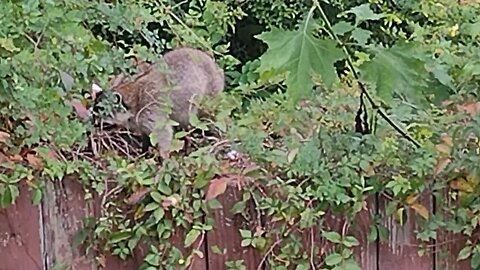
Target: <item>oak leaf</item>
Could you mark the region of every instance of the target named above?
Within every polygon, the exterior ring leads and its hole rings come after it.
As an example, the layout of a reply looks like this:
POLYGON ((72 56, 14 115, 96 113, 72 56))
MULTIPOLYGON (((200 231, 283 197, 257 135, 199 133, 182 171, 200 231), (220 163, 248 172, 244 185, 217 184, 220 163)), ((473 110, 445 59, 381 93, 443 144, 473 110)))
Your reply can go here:
POLYGON ((263 41, 268 45, 268 49, 261 57, 261 64, 259 68, 260 77, 263 79, 273 76, 286 74, 286 78, 287 92, 294 104, 303 97, 310 95, 314 84, 312 78, 313 75, 319 75, 324 83, 329 87, 337 80, 336 70, 333 64, 345 57, 342 50, 338 48, 336 42, 330 39, 319 39, 314 34, 316 26, 313 17, 308 17, 297 30, 290 31, 273 28, 268 32, 263 32, 255 37, 263 41))

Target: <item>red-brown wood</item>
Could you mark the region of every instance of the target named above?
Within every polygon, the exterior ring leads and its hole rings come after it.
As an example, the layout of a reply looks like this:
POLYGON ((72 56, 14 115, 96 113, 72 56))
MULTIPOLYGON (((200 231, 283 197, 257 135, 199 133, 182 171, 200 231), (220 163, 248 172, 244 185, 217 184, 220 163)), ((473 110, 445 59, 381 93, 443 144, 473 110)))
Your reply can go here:
POLYGON ((457 261, 457 257, 459 252, 464 246, 466 242, 466 238, 464 236, 457 234, 442 232, 438 232, 438 239, 436 247, 435 259, 436 263, 436 270, 474 270, 470 265, 470 259, 459 261, 457 261))
MULTIPOLYGON (((387 201, 386 197, 380 196, 379 201, 380 214, 384 221, 383 225, 388 229, 389 233, 388 242, 380 242, 379 247, 379 262, 378 269, 399 270, 409 269, 416 270, 430 270, 434 269, 433 248, 432 248, 422 256, 418 254, 421 242, 416 239, 417 221, 420 218, 412 209, 406 210, 404 214, 407 215, 407 221, 402 227, 395 221, 393 216, 387 216, 385 213, 385 208, 387 201)), ((432 214, 432 198, 429 194, 423 196, 421 202, 432 214)))
MULTIPOLYGON (((460 234, 449 233, 443 230, 442 230, 437 233, 437 240, 435 254, 436 270, 469 270, 473 269, 470 265, 470 260, 457 261, 457 257, 460 251, 465 245, 467 238, 460 234)), ((438 213, 443 213, 443 209, 440 207, 445 204, 451 205, 456 203, 446 194, 444 195, 443 201, 437 204, 438 207, 436 208, 438 213)), ((445 218, 448 219, 449 215, 445 214, 445 218)))
POLYGON ((250 226, 246 225, 244 218, 238 215, 233 215, 230 211, 231 207, 241 198, 241 192, 233 187, 229 187, 225 193, 218 197, 218 199, 223 206, 223 208, 215 211, 213 217, 215 221, 214 230, 207 233, 208 270, 226 269, 225 262, 230 261, 243 260, 243 263, 248 270, 256 270, 261 262, 262 258, 261 254, 252 248, 242 248, 241 245, 242 238, 238 229, 246 229, 255 230, 250 226), (213 246, 217 246, 221 250, 226 250, 226 254, 217 254, 211 251, 213 246))
POLYGON ((362 270, 377 270, 377 262, 378 258, 377 249, 377 242, 368 242, 368 235, 370 231, 370 228, 373 222, 373 218, 377 211, 377 204, 375 196, 372 196, 366 200, 364 209, 358 213, 352 223, 351 228, 351 232, 361 244, 354 248, 354 253, 356 257, 357 262, 360 266, 362 270))
MULTIPOLYGON (((207 270, 208 268, 206 260, 207 256, 206 250, 205 245, 206 247, 206 235, 201 236, 194 242, 193 242, 191 246, 185 249, 184 243, 185 237, 187 232, 183 229, 177 229, 176 233, 170 240, 173 246, 181 250, 185 258, 186 258, 192 254, 193 249, 197 249, 199 251, 203 254, 203 258, 201 258, 196 254, 194 254, 190 265, 185 269, 193 270, 207 270)), ((177 269, 184 269, 185 267, 178 265, 177 269)))
POLYGON ((57 265, 67 266, 77 270, 95 270, 94 259, 91 257, 83 256, 78 249, 73 248, 73 239, 78 230, 83 228, 83 221, 85 217, 93 215, 91 206, 89 207, 84 198, 85 193, 81 184, 74 175, 66 176, 62 181, 47 181, 45 194, 42 202, 44 249, 44 254, 48 270, 57 265))
MULTIPOLYGON (((48 182, 42 207, 32 205, 30 194, 25 183, 20 184, 20 195, 15 204, 5 209, 0 209, 0 270, 19 270, 51 269, 55 265, 62 262, 76 270, 99 269, 93 261, 93 257, 87 256, 72 248, 72 237, 82 225, 83 217, 92 214, 94 206, 84 200, 83 186, 73 177, 67 177, 62 181, 48 182)), ((429 253, 425 256, 418 256, 420 242, 414 237, 418 217, 413 210, 407 211, 408 221, 402 228, 390 217, 385 217, 385 224, 390 231, 389 243, 380 242, 378 255, 375 243, 366 243, 372 217, 376 211, 374 199, 369 199, 364 210, 345 228, 345 219, 339 215, 326 215, 323 228, 353 235, 360 241, 360 246, 355 248, 355 253, 362 270, 375 270, 379 269, 398 270, 402 269, 421 270, 425 269, 450 270, 470 270, 469 261, 457 262, 456 257, 466 239, 459 235, 455 235, 439 231, 435 254, 429 253)), ((242 239, 239 233, 240 228, 255 230, 255 225, 249 224, 240 216, 234 216, 230 212, 231 206, 239 199, 241 192, 231 187, 219 197, 224 209, 214 211, 215 229, 207 234, 202 244, 199 239, 192 247, 199 247, 204 254, 204 258, 196 257, 190 269, 200 270, 225 269, 225 261, 243 260, 247 270, 265 269, 258 267, 264 256, 252 248, 243 248, 239 245, 242 239), (226 250, 226 254, 215 254, 211 249, 214 245, 226 250), (203 247, 208 244, 208 248, 203 247)), ((142 262, 146 251, 145 247, 140 246, 133 257, 125 261, 110 255, 106 255, 106 270, 137 269, 142 262)), ((309 252, 313 238, 315 255, 327 255, 331 250, 331 245, 321 238, 317 229, 303 231, 303 237, 309 252)), ((177 229, 177 233, 170 241, 187 256, 192 250, 183 248, 185 232, 177 229)), ((432 202, 427 194, 422 200, 423 205, 432 210, 432 202)), ((379 201, 381 214, 385 206, 385 197, 379 201)), ((99 200, 94 203, 98 206, 99 200)))
MULTIPOLYGON (((339 233, 340 235, 353 236, 360 242, 359 246, 353 248, 355 258, 362 270, 377 270, 377 246, 376 242, 369 243, 367 239, 371 224, 376 211, 375 197, 366 201, 364 209, 356 215, 353 221, 347 221, 344 216, 339 214, 335 215, 328 214, 325 216, 323 228, 328 231, 334 231, 339 233)), ((314 238, 315 250, 319 251, 318 255, 323 259, 329 254, 334 251, 333 248, 335 245, 330 243, 325 239, 319 235, 320 231, 315 227, 306 231, 303 238, 305 239, 307 250, 311 250, 312 244, 312 238, 314 238)), ((311 258, 315 258, 316 252, 314 252, 314 255, 310 254, 311 258)))
MULTIPOLYGON (((107 252, 102 252, 102 254, 95 254, 95 256, 99 256, 104 262, 105 268, 98 264, 97 269, 108 270, 138 269, 139 266, 142 265, 144 258, 148 252, 148 247, 143 243, 141 241, 133 251, 133 255, 124 260, 117 256, 110 254, 107 252)), ((89 208, 92 207, 93 214, 96 219, 102 216, 102 203, 108 202, 109 198, 107 195, 116 187, 114 183, 110 183, 102 193, 93 192, 93 205, 89 204, 89 208)))
POLYGON ((30 193, 26 184, 22 183, 19 185, 20 195, 14 204, 4 209, 0 209, 0 270, 39 270, 43 269, 43 264, 40 247, 41 247, 41 240, 39 232, 39 207, 32 204, 30 193))

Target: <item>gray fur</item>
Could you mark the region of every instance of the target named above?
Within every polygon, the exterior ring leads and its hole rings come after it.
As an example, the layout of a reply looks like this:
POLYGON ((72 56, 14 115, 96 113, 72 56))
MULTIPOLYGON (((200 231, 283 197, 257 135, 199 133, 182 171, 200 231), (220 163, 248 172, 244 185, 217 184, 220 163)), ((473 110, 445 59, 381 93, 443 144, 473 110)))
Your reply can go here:
POLYGON ((200 50, 189 48, 179 48, 166 53, 163 57, 166 67, 160 63, 151 66, 128 82, 122 82, 114 88, 122 95, 133 116, 129 121, 132 127, 145 134, 155 133, 161 153, 169 152, 173 137, 173 130, 169 118, 179 123, 182 128, 189 128, 189 113, 199 113, 194 104, 205 96, 215 96, 224 90, 224 72, 215 62, 213 58, 200 50))

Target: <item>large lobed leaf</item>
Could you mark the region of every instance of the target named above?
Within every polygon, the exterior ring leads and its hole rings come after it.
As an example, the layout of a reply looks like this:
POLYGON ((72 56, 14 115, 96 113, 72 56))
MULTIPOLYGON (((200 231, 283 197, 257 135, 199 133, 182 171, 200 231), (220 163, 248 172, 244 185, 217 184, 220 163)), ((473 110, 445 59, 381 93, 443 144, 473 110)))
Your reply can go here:
POLYGON ((336 43, 332 40, 328 39, 320 39, 313 36, 313 32, 314 24, 313 19, 307 19, 298 30, 292 31, 288 31, 275 28, 268 32, 255 36, 268 44, 268 50, 261 56, 261 64, 258 70, 262 78, 270 76, 274 76, 286 73, 286 78, 287 92, 291 100, 294 102, 298 101, 302 96, 309 95, 313 86, 312 75, 318 75, 327 86, 331 86, 337 78, 335 70, 334 63, 344 57, 343 51, 336 47, 336 43))
POLYGON ((360 69, 362 76, 362 80, 372 84, 375 89, 377 94, 382 100, 388 104, 392 102, 393 95, 396 94, 405 97, 410 101, 418 105, 424 105, 428 103, 425 95, 428 91, 428 84, 431 74, 425 69, 425 63, 415 56, 414 44, 403 44, 397 45, 390 48, 375 48, 376 54, 372 60, 361 65, 360 69))

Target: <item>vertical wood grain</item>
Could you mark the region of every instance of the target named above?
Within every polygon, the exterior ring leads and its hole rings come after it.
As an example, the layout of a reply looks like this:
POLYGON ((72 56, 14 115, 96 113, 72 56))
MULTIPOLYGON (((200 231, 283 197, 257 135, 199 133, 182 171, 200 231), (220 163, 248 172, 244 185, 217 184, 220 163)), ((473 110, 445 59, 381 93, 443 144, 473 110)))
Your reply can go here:
MULTIPOLYGON (((366 200, 364 209, 357 214, 354 219, 349 221, 341 214, 337 214, 327 213, 324 218, 322 227, 328 231, 333 231, 337 232, 341 235, 349 236, 353 236, 359 241, 359 245, 353 248, 355 259, 362 270, 377 270, 377 244, 375 241, 370 243, 368 241, 368 235, 373 218, 376 212, 376 207, 375 198, 373 197, 366 200)), ((305 239, 307 250, 312 249, 312 236, 316 231, 317 233, 314 240, 315 249, 319 250, 319 254, 323 260, 329 254, 333 252, 336 245, 329 242, 320 236, 320 231, 318 227, 314 227, 306 231, 303 237, 305 239)))
MULTIPOLYGON (((398 270, 410 269, 411 270, 430 270, 434 269, 433 248, 430 248, 425 255, 421 256, 418 254, 421 242, 416 239, 417 221, 420 217, 411 209, 406 210, 404 214, 407 215, 407 222, 402 226, 397 223, 392 215, 386 215, 385 208, 388 200, 380 195, 379 200, 380 215, 384 221, 383 224, 389 231, 388 242, 380 242, 379 247, 379 269, 398 270)), ((422 204, 432 213, 432 198, 429 194, 425 194, 421 200, 422 204)))
POLYGON ((43 270, 43 264, 40 246, 41 247, 39 213, 40 207, 32 204, 30 193, 26 184, 22 182, 19 185, 20 194, 15 203, 12 205, 0 210, 0 270, 10 270, 14 269, 25 270, 43 270))
MULTIPOLYGON (((444 230, 439 230, 437 237, 438 241, 437 242, 435 256, 436 270, 469 270, 473 269, 470 265, 470 260, 457 261, 457 257, 460 251, 465 245, 467 239, 464 235, 447 232, 444 230)), ((455 204, 455 201, 451 200, 449 196, 447 190, 443 193, 439 194, 440 198, 437 198, 438 203, 436 209, 438 214, 442 215, 446 220, 450 218, 449 214, 445 213, 441 206, 446 204, 451 206, 455 204)))
POLYGON ((361 244, 354 248, 354 253, 360 266, 362 270, 377 270, 378 253, 376 241, 370 242, 368 241, 368 237, 372 223, 373 223, 373 218, 376 214, 378 210, 377 207, 377 199, 375 195, 373 195, 366 199, 364 208, 356 215, 352 223, 351 228, 351 232, 361 244))
POLYGON ((83 186, 77 180, 75 176, 71 175, 60 181, 46 181, 46 189, 44 197, 42 201, 44 253, 47 269, 51 269, 57 265, 67 266, 77 270, 95 270, 96 268, 93 259, 85 256, 77 249, 73 247, 73 239, 77 231, 83 227, 83 221, 85 217, 93 214, 85 200, 83 186))
POLYGON ((215 221, 214 230, 207 233, 208 270, 222 269, 226 269, 225 263, 228 261, 233 261, 242 260, 247 270, 256 270, 258 267, 262 259, 262 255, 257 251, 252 248, 245 248, 241 247, 242 238, 238 229, 249 229, 253 231, 254 228, 247 227, 243 217, 237 215, 233 215, 230 211, 231 207, 241 198, 241 192, 232 187, 229 187, 226 192, 218 197, 219 200, 223 207, 213 212, 213 217, 215 221), (221 250, 226 250, 226 254, 217 254, 212 251, 212 247, 216 246, 221 250))

